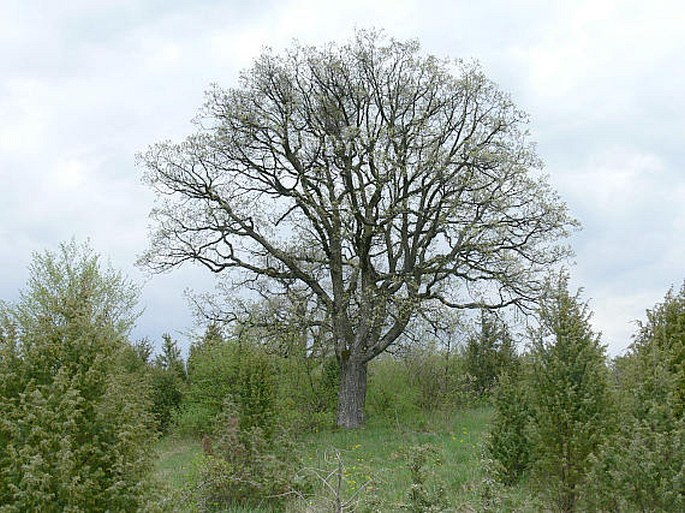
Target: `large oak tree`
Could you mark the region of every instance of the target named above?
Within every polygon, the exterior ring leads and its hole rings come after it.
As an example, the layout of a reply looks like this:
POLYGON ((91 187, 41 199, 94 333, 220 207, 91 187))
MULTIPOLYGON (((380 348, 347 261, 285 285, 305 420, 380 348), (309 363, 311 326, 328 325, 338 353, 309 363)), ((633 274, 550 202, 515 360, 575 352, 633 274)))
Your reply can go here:
POLYGON ((271 290, 297 287, 309 293, 326 318, 341 370, 338 423, 350 428, 362 425, 368 363, 398 339, 421 306, 434 301, 456 309, 528 306, 537 298, 545 271, 569 253, 561 241, 575 223, 540 171, 541 163, 527 137, 527 117, 484 75, 477 65, 422 55, 417 42, 388 41, 376 32, 359 31, 348 44, 317 47, 294 46, 281 54, 266 50, 241 77, 237 88, 211 88, 197 121, 198 132, 179 143, 165 142, 153 145, 141 157, 146 181, 158 194, 149 249, 140 260, 154 271, 163 271, 189 261, 199 262, 216 273, 230 272, 240 283, 270 282, 271 290))

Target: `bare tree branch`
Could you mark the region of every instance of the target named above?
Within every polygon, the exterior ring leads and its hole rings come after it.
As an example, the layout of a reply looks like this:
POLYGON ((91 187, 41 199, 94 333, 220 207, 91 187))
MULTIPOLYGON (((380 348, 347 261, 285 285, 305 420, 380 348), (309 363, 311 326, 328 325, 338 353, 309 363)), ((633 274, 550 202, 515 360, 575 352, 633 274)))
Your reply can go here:
POLYGON ((218 273, 240 271, 271 284, 273 292, 297 282, 314 294, 331 322, 332 336, 338 358, 365 364, 395 342, 423 304, 438 303, 455 309, 516 307, 526 310, 539 297, 544 273, 571 253, 561 241, 576 224, 540 171, 541 163, 527 137, 527 117, 473 64, 445 61, 420 54, 417 42, 385 41, 378 33, 360 31, 348 45, 317 48, 296 46, 282 55, 264 52, 242 76, 239 89, 211 88, 198 121, 199 132, 178 144, 160 142, 141 156, 146 181, 159 195, 150 247, 140 261, 159 272, 193 260, 218 273))

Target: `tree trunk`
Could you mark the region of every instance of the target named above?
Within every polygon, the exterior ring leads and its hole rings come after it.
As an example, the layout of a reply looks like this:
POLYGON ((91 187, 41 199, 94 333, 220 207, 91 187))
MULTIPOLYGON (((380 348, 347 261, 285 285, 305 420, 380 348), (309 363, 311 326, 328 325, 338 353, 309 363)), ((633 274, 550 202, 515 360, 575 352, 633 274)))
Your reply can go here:
POLYGON ((367 363, 344 357, 340 359, 341 368, 338 415, 337 425, 344 428, 358 428, 362 426, 364 422, 364 408, 366 396, 367 380, 367 363))

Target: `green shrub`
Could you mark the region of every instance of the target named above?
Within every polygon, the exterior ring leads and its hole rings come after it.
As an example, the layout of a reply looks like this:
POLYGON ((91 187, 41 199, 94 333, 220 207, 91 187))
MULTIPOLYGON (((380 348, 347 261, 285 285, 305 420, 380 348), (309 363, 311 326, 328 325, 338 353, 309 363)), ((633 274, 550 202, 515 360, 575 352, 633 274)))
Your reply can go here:
POLYGON ((681 420, 669 430, 658 429, 655 425, 647 421, 630 421, 622 425, 620 431, 603 446, 594 460, 594 467, 589 480, 589 492, 585 503, 587 510, 620 512, 645 511, 671 512, 673 513, 685 511, 685 467, 682 454, 685 443, 685 423, 681 420))
POLYGON ((647 321, 641 324, 630 353, 620 359, 618 397, 622 412, 620 430, 605 444, 595 460, 595 470, 593 476, 593 498, 595 506, 616 511, 650 511, 679 512, 685 510, 685 423, 685 292, 685 285, 679 292, 669 291, 663 302, 647 312, 647 321))
POLYGON ((165 434, 169 429, 175 416, 179 413, 186 385, 187 377, 185 366, 176 343, 169 334, 164 334, 162 350, 149 368, 151 389, 152 409, 160 431, 165 434))
POLYGON ((136 355, 125 338, 135 319, 136 289, 117 272, 101 269, 98 259, 90 249, 73 243, 62 245, 59 252, 34 255, 28 284, 16 306, 0 306, 0 492, 0 509, 3 513, 33 511, 49 512, 78 511, 126 512, 140 510, 148 500, 148 473, 150 469, 152 422, 147 384, 129 365, 136 355))
POLYGON ((407 501, 402 506, 402 510, 414 513, 439 513, 448 511, 448 502, 444 485, 437 478, 432 470, 433 465, 440 463, 439 452, 432 446, 426 444, 409 448, 410 455, 409 466, 411 485, 407 495, 407 501))
POLYGON ((210 433, 217 413, 215 408, 205 404, 184 402, 179 410, 173 418, 173 429, 172 433, 184 437, 188 437, 199 438, 210 433))
POLYGON ((313 356, 301 357, 303 356, 286 357, 275 355, 269 355, 269 360, 273 373, 272 377, 276 400, 279 422, 299 431, 316 431, 335 426, 340 371, 335 357, 319 359, 313 356))
POLYGON ((241 361, 241 345, 233 341, 226 340, 217 332, 215 327, 210 326, 204 338, 192 346, 188 364, 188 385, 175 421, 180 432, 185 435, 201 436, 212 433, 213 427, 213 422, 220 411, 225 399, 233 393, 238 385, 241 361))
POLYGON ((395 420, 415 418, 420 411, 420 390, 413 384, 410 370, 398 359, 389 355, 385 355, 371 362, 369 369, 369 378, 366 402, 366 407, 369 418, 377 417, 395 420))
POLYGON ((477 397, 487 396, 496 385, 499 375, 510 368, 515 364, 517 357, 515 346, 513 339, 506 325, 493 314, 483 311, 481 315, 478 332, 469 336, 464 352, 464 371, 470 377, 469 387, 477 397))
POLYGON ((468 402, 472 399, 468 384, 468 377, 464 367, 464 359, 458 352, 437 347, 434 343, 426 346, 412 348, 403 354, 401 360, 409 375, 411 386, 416 389, 417 394, 418 406, 425 411, 434 411, 444 409, 450 409, 468 402))
POLYGON ((285 431, 272 425, 272 436, 267 436, 261 426, 254 424, 252 419, 244 415, 237 403, 230 398, 225 399, 224 406, 214 422, 214 432, 211 439, 206 439, 206 455, 201 468, 201 482, 197 489, 197 501, 204 511, 221 511, 230 506, 283 501, 292 489, 295 473, 300 466, 293 444, 285 431))
POLYGON ((240 411, 240 428, 247 433, 254 428, 259 428, 267 439, 272 439, 278 419, 278 403, 276 383, 277 377, 277 367, 269 356, 257 349, 241 352, 241 362, 238 375, 238 381, 233 388, 232 395, 238 403, 240 411))
POLYGON ((495 411, 486 445, 488 454, 496 463, 492 471, 498 479, 505 484, 510 485, 518 481, 529 467, 531 446, 528 430, 531 419, 531 408, 522 371, 516 366, 501 375, 492 397, 493 404, 495 411))
POLYGON ((606 439, 613 419, 608 370, 605 361, 604 347, 600 345, 599 337, 592 331, 589 320, 591 315, 587 306, 580 302, 578 294, 572 296, 568 290, 568 278, 562 275, 558 282, 551 286, 540 308, 540 329, 534 334, 529 383, 530 402, 532 409, 532 420, 530 427, 532 466, 533 474, 538 487, 560 511, 568 512, 577 511, 587 483, 587 476, 591 466, 591 457, 606 439))
POLYGON ((419 418, 426 413, 447 408, 451 409, 469 402, 469 394, 463 371, 463 360, 457 353, 448 353, 431 346, 414 348, 403 352, 401 356, 384 355, 370 363, 369 370, 369 379, 366 404, 369 417, 380 417, 392 419, 400 419, 419 418))
POLYGON ((180 410, 183 396, 182 384, 176 376, 164 370, 155 367, 150 370, 151 395, 152 405, 152 412, 156 420, 159 431, 163 433, 167 433, 174 419, 180 410))

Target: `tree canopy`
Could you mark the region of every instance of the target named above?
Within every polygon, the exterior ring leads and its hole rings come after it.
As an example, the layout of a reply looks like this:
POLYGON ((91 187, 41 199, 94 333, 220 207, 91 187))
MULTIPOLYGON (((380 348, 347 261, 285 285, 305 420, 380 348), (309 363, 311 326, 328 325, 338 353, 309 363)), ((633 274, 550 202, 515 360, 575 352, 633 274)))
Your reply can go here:
POLYGON ((158 272, 193 260, 218 273, 230 272, 235 285, 254 288, 266 285, 269 291, 305 291, 329 330, 342 371, 340 424, 352 426, 361 424, 367 365, 399 337, 422 304, 434 302, 453 308, 530 307, 540 293, 543 273, 570 253, 561 241, 575 223, 540 171, 541 164, 527 135, 527 116, 473 64, 422 55, 418 42, 387 40, 374 31, 359 31, 348 44, 311 47, 296 45, 280 54, 268 50, 258 57, 234 89, 211 88, 196 123, 199 130, 181 143, 164 142, 151 146, 141 157, 145 181, 158 193, 149 248, 140 261, 158 272))

